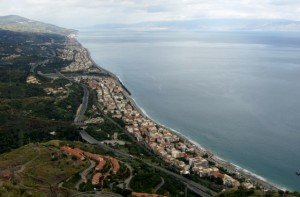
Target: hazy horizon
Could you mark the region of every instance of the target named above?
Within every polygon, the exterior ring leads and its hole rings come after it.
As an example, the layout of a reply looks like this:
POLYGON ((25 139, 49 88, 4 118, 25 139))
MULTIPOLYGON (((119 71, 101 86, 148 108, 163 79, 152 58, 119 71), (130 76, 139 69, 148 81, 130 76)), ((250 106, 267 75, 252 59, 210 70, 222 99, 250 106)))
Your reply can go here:
POLYGON ((164 22, 181 21, 181 22, 197 20, 224 19, 245 19, 249 20, 256 19, 285 20, 300 21, 300 2, 296 0, 281 1, 277 0, 244 0, 246 1, 215 0, 211 1, 205 0, 198 1, 194 0, 169 0, 162 2, 158 0, 151 1, 125 0, 116 0, 102 1, 92 0, 88 2, 80 0, 69 0, 65 1, 51 0, 2 0, 0 10, 2 15, 19 15, 31 19, 69 28, 80 28, 93 26, 99 24, 134 24, 152 22, 164 22))

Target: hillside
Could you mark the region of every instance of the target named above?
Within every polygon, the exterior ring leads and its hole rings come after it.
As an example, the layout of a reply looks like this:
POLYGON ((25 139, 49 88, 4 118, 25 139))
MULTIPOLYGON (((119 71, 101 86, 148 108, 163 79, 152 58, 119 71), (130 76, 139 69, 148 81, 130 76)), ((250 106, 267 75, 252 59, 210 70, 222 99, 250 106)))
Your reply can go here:
POLYGON ((68 35, 76 33, 76 30, 73 30, 60 27, 54 25, 48 24, 41 22, 32 20, 22 17, 15 15, 9 15, 7 16, 0 16, 0 29, 21 32, 27 32, 44 33, 57 34, 64 35, 68 35))
MULTIPOLYGON (((0 187, 0 196, 70 196, 75 193, 80 193, 81 197, 88 192, 106 192, 115 196, 150 196, 154 193, 156 197, 173 196, 199 196, 210 197, 225 190, 220 196, 236 196, 258 194, 277 196, 282 194, 277 191, 265 193, 259 185, 251 184, 242 177, 236 177, 242 182, 247 181, 245 185, 258 188, 254 191, 245 186, 238 187, 238 182, 230 177, 235 175, 211 161, 205 160, 210 157, 207 153, 200 156, 190 144, 185 145, 185 141, 165 129, 159 128, 152 122, 139 114, 135 107, 127 97, 121 85, 107 71, 97 67, 90 57, 88 51, 84 48, 74 39, 59 33, 46 33, 36 26, 24 32, 0 29, 0 187), (183 169, 192 161, 194 169, 206 169, 205 177, 194 172, 184 173, 183 169), (167 161, 159 155, 158 151, 170 154, 167 161), (117 113, 117 104, 125 113, 117 113), (150 145, 146 143, 148 139, 154 142, 150 145), (162 143, 161 148, 157 143, 162 143)), ((22 21, 16 22, 16 19, 28 20, 20 17, 11 16, 5 19, 7 24, 15 24, 14 29, 20 29, 24 27, 22 21)), ((297 192, 293 196, 300 196, 297 192)))
POLYGON ((51 194, 51 196, 69 196, 71 192, 66 188, 58 187, 58 184, 62 181, 81 171, 89 166, 88 161, 84 161, 76 160, 63 154, 59 149, 60 141, 53 141, 42 144, 33 144, 27 145, 8 153, 0 155, 0 182, 3 186, 0 190, 0 196, 47 196, 44 194, 51 194))
POLYGON ((5 30, 0 30, 0 133, 0 153, 6 152, 13 148, 19 147, 26 143, 61 138, 70 139, 78 139, 78 133, 76 133, 76 129, 72 124, 77 109, 80 104, 82 95, 81 91, 81 87, 76 84, 70 84, 69 80, 55 78, 53 79, 37 74, 38 71, 45 73, 54 71, 70 64, 72 60, 65 60, 59 56, 61 52, 66 46, 61 44, 66 42, 66 37, 58 35, 22 32, 13 32, 5 30), (55 135, 50 134, 55 130, 55 135))
MULTIPOLYGON (((88 172, 94 172, 86 168, 86 161, 82 162, 71 156, 65 157, 59 149, 67 143, 56 145, 46 142, 50 140, 67 140, 69 145, 87 151, 90 145, 74 141, 82 141, 78 126, 74 123, 75 117, 82 104, 83 93, 82 86, 68 77, 81 75, 90 72, 95 75, 102 76, 89 59, 87 51, 76 41, 61 35, 0 30, 0 172, 0 196, 69 196, 70 192, 79 192, 93 191, 94 186, 91 181, 93 173, 87 175, 88 179, 87 183, 77 184, 80 180, 78 172, 84 169, 88 172)), ((126 160, 115 157, 113 149, 124 151, 129 159, 134 155, 143 156, 149 159, 147 152, 139 145, 125 134, 122 129, 107 118, 100 116, 99 111, 92 106, 94 92, 90 91, 91 96, 88 100, 87 110, 82 119, 91 134, 99 140, 108 142, 115 136, 126 145, 117 145, 112 149, 101 150, 98 146, 88 151, 106 156, 107 164, 99 173, 103 173, 107 178, 103 178, 96 188, 103 188, 126 196, 131 193, 130 187, 139 192, 150 192, 156 188, 157 192, 161 194, 169 192, 172 197, 184 189, 184 185, 169 175, 161 173, 159 178, 155 169, 138 160, 126 160), (120 160, 120 172, 110 173, 111 166, 108 160, 108 155, 120 160), (152 182, 139 182, 146 177, 152 182), (161 185, 162 177, 165 183, 161 185), (134 169, 134 178, 132 174, 134 169)))

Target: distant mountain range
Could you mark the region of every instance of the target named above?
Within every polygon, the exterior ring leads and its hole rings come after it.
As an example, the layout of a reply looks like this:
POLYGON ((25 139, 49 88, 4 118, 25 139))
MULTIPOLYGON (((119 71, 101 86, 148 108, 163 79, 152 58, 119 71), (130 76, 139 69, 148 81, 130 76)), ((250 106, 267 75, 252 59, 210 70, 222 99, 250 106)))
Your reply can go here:
POLYGON ((285 20, 269 19, 200 19, 198 20, 170 21, 154 22, 150 22, 131 24, 100 24, 89 28, 92 28, 90 29, 109 30, 117 29, 122 30, 130 30, 153 31, 157 30, 166 31, 180 30, 203 31, 300 31, 300 21, 285 20))
POLYGON ((47 33, 65 35, 69 35, 73 33, 76 33, 76 30, 73 30, 59 27, 54 25, 48 24, 41 22, 32 20, 22 17, 15 15, 9 15, 7 16, 0 16, 0 29, 5 30, 21 32, 28 32, 43 33, 47 33))
MULTIPOLYGON (((197 19, 195 20, 165 21, 161 21, 147 22, 131 24, 100 24, 90 27, 81 29, 85 29, 108 30, 106 31, 114 30, 127 31, 125 30, 146 31, 296 31, 296 32, 300 31, 300 21, 287 20, 279 19, 197 19)), ((9 15, 7 16, 0 16, 0 29, 5 30, 23 32, 50 33, 55 34, 66 35, 75 34, 78 32, 76 30, 68 29, 45 23, 33 20, 28 19, 20 16, 14 15, 9 15)))

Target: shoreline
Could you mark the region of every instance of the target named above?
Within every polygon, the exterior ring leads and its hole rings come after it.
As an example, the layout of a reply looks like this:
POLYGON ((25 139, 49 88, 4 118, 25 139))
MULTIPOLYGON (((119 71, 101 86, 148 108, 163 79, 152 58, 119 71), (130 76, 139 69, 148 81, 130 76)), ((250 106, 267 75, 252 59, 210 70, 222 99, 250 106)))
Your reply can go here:
POLYGON ((265 187, 269 188, 273 190, 286 190, 282 188, 269 181, 263 177, 248 170, 238 165, 228 161, 220 157, 212 151, 207 149, 197 142, 194 141, 189 138, 178 131, 172 128, 166 126, 158 121, 155 120, 149 116, 143 108, 138 106, 137 103, 134 98, 131 97, 129 98, 126 96, 128 100, 130 100, 134 106, 135 106, 137 111, 141 112, 142 115, 148 118, 156 124, 163 128, 170 130, 172 132, 177 135, 186 142, 196 147, 205 153, 209 155, 211 155, 212 160, 219 166, 225 168, 228 172, 233 173, 238 173, 245 178, 255 182, 265 187))
POLYGON ((90 59, 93 64, 95 68, 99 69, 106 74, 114 79, 124 90, 123 92, 125 97, 126 97, 137 111, 143 116, 147 118, 153 122, 158 126, 167 129, 176 135, 186 143, 196 147, 199 150, 209 155, 209 161, 215 162, 217 166, 222 167, 231 173, 235 173, 239 174, 242 178, 249 179, 253 183, 261 186, 265 189, 276 190, 286 190, 282 188, 267 180, 263 177, 252 172, 235 164, 224 159, 213 153, 212 151, 208 150, 199 144, 199 143, 192 140, 178 131, 174 129, 168 127, 155 120, 149 116, 143 108, 138 105, 136 101, 132 96, 131 92, 128 90, 119 77, 115 74, 104 68, 100 66, 92 59, 90 51, 87 48, 83 47, 81 43, 75 38, 75 40, 81 47, 85 48, 88 54, 88 58, 90 59))

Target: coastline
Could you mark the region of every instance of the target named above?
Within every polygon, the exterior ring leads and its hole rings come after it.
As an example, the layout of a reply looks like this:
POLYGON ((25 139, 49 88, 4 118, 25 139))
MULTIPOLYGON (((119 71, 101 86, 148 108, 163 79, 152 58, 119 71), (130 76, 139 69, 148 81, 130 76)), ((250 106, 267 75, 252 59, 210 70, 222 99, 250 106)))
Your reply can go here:
POLYGON ((127 96, 127 97, 132 103, 139 112, 152 121, 163 128, 165 128, 177 135, 186 142, 196 147, 205 153, 211 156, 211 160, 217 164, 217 166, 219 166, 225 168, 228 172, 233 173, 238 173, 243 177, 252 181, 256 182, 256 183, 261 185, 272 190, 286 190, 282 188, 281 188, 263 177, 252 172, 235 164, 224 159, 213 153, 212 151, 208 150, 200 144, 199 143, 192 140, 178 131, 172 128, 166 126, 153 119, 148 115, 144 109, 138 106, 135 100, 131 96, 127 96))
MULTIPOLYGON (((204 153, 209 154, 209 161, 215 162, 217 166, 225 168, 228 172, 237 174, 253 183, 257 184, 261 186, 265 189, 274 190, 280 190, 282 189, 264 178, 254 173, 235 164, 225 160, 217 155, 206 149, 198 143, 188 138, 178 131, 174 129, 168 127, 151 118, 144 109, 139 106, 132 96, 130 92, 126 87, 118 76, 106 69, 100 66, 92 59, 90 51, 86 47, 85 49, 88 53, 88 57, 91 61, 95 67, 114 79, 124 90, 124 95, 131 103, 136 110, 143 116, 154 122, 157 125, 163 128, 167 129, 182 139, 186 143, 188 143, 204 153)), ((80 46, 84 48, 79 41, 75 39, 80 46)))

